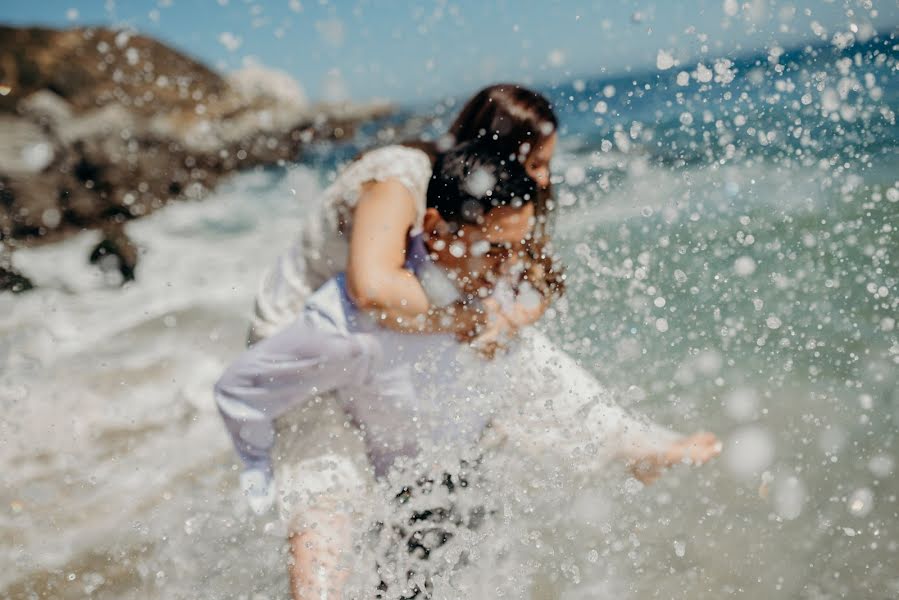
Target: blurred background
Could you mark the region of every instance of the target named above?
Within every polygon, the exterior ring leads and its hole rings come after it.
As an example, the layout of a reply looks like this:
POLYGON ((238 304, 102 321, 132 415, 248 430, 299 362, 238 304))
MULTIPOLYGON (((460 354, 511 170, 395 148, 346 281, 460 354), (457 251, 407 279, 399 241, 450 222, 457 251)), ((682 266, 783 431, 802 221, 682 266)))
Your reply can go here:
POLYGON ((0 596, 12 598, 286 598, 285 547, 274 524, 251 520, 236 493, 236 461, 212 403, 211 384, 242 347, 253 295, 262 270, 285 248, 337 169, 363 149, 400 140, 442 136, 463 101, 483 85, 508 80, 536 87, 550 98, 562 124, 553 170, 556 196, 555 239, 569 272, 567 297, 538 325, 607 385, 625 406, 678 430, 711 429, 726 442, 723 457, 699 471, 680 467, 647 489, 617 472, 607 481, 556 490, 566 502, 533 514, 516 540, 533 558, 526 591, 530 598, 895 598, 899 593, 899 485, 896 478, 899 358, 899 243, 898 7, 894 0, 781 1, 777 0, 395 3, 226 0, 5 3, 0 10, 0 405, 0 596))

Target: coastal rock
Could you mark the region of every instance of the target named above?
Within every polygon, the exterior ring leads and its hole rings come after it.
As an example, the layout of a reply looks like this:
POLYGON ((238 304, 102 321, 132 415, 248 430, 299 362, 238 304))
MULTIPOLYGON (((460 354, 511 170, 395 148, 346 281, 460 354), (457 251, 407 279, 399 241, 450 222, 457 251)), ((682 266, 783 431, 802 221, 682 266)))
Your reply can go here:
MULTIPOLYGON (((230 173, 247 168, 296 160, 303 145, 319 137, 339 138, 351 136, 358 123, 390 113, 389 105, 309 105, 301 87, 285 73, 252 64, 226 77, 162 43, 132 31, 97 28, 60 29, 0 27, 0 163, 0 242, 10 251, 18 247, 55 241, 86 229, 103 229, 106 238, 95 251, 91 262, 103 263, 103 257, 115 255, 125 281, 133 279, 137 256, 123 229, 127 221, 149 214, 174 199, 198 199, 230 173)), ((0 289, 10 289, 16 278, 0 277, 0 289)), ((9 264, 5 273, 14 273, 9 264)))

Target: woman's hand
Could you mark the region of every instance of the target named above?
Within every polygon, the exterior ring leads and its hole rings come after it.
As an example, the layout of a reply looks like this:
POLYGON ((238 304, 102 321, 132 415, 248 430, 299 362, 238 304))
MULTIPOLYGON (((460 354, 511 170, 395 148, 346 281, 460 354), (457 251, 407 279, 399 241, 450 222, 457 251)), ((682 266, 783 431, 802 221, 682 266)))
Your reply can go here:
POLYGON ((517 330, 534 323, 539 320, 545 311, 548 305, 546 301, 542 300, 535 305, 516 302, 510 307, 504 310, 503 314, 511 325, 517 330))
POLYGON ((365 185, 354 210, 346 274, 348 292, 359 309, 384 314, 384 326, 394 329, 402 329, 417 317, 425 315, 430 307, 423 289, 413 274, 404 268, 405 256, 409 230, 414 224, 416 213, 415 199, 406 187, 398 181, 390 179, 382 182, 372 182, 365 185))

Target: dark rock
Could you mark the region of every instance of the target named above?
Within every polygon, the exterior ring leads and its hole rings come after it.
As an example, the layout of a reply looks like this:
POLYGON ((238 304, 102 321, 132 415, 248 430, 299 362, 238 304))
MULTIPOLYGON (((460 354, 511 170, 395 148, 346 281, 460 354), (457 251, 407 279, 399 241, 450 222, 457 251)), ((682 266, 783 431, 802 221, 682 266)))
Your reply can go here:
POLYGON ((122 226, 108 228, 105 232, 104 238, 95 246, 90 255, 90 263, 102 266, 108 265, 121 273, 124 283, 135 280, 135 269, 138 258, 138 249, 125 233, 122 226))
POLYGON ((94 253, 118 257, 123 277, 133 278, 137 255, 124 233, 125 222, 148 214, 175 199, 198 199, 231 172, 296 159, 303 145, 319 137, 338 139, 350 137, 358 123, 388 113, 387 106, 307 105, 296 83, 283 74, 259 67, 226 79, 205 66, 155 40, 130 31, 98 28, 60 29, 0 27, 0 133, 0 243, 8 247, 48 243, 91 228, 108 232, 94 253))
POLYGON ((29 279, 12 269, 0 266, 0 292, 9 291, 13 293, 19 293, 33 289, 33 285, 29 279))

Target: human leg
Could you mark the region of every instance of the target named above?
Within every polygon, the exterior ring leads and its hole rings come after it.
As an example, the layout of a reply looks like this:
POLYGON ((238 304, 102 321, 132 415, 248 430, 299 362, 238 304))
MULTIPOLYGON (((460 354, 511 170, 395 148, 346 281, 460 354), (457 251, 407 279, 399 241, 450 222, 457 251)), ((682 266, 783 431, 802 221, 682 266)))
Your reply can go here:
POLYGON ((522 337, 521 364, 542 365, 509 379, 517 385, 515 396, 528 399, 496 419, 494 424, 495 434, 510 440, 516 447, 536 457, 585 456, 575 467, 586 474, 599 472, 611 460, 616 459, 627 464, 637 478, 647 483, 655 480, 664 469, 682 462, 701 464, 720 454, 720 444, 714 434, 706 433, 683 435, 633 414, 616 403, 611 393, 571 357, 538 332, 527 332, 522 337))
POLYGON ((647 453, 634 459, 629 463, 632 472, 635 477, 645 484, 649 484, 655 481, 662 473, 664 469, 683 463, 688 463, 694 465, 702 465, 721 453, 721 443, 715 435, 707 432, 701 432, 683 437, 673 442, 664 451, 647 453))
POLYGON ((276 441, 271 453, 274 457, 278 512, 287 526, 290 555, 288 570, 293 598, 301 600, 338 598, 352 572, 354 543, 359 516, 369 497, 370 480, 363 446, 358 430, 346 426, 346 418, 332 394, 326 394, 313 404, 290 411, 278 420, 276 441))
POLYGON ((347 579, 350 574, 349 559, 352 549, 352 519, 346 514, 320 509, 308 509, 304 518, 315 526, 301 526, 289 533, 289 540, 292 560, 289 566, 289 574, 291 589, 294 600, 328 600, 340 598, 347 579))

